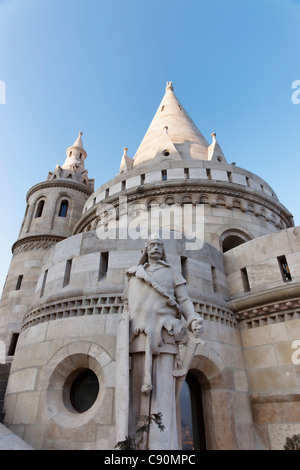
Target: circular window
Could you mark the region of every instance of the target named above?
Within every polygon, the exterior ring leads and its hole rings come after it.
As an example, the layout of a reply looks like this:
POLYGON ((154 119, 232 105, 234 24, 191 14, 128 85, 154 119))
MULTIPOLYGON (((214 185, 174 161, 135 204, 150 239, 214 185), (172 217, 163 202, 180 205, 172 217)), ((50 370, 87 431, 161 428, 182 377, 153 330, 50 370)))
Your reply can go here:
POLYGON ((162 152, 164 156, 169 156, 170 155, 170 151, 169 150, 165 150, 162 152))
POLYGON ((99 382, 97 377, 95 373, 90 369, 86 369, 79 374, 75 379, 71 385, 70 390, 70 401, 73 407, 76 411, 80 413, 84 413, 92 407, 96 400, 99 392, 99 382))

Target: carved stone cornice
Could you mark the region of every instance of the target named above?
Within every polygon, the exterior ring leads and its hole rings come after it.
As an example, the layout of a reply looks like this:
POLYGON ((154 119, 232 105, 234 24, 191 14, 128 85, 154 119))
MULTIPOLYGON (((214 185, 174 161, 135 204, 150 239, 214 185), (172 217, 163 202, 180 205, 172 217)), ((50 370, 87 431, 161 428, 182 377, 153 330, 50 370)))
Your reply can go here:
POLYGON ((18 253, 29 251, 34 251, 42 249, 43 250, 49 250, 52 246, 60 241, 65 239, 65 237, 53 236, 46 236, 42 235, 40 236, 35 236, 25 237, 18 240, 14 243, 12 247, 12 251, 13 255, 20 254, 18 253))
MULTIPOLYGON (((122 298, 122 292, 119 293, 104 293, 87 296, 79 296, 54 300, 52 302, 48 302, 30 310, 24 317, 22 326, 22 330, 40 323, 59 319, 79 317, 87 315, 95 315, 122 314, 124 306, 122 298)), ((204 319, 215 322, 224 324, 232 328, 237 328, 237 321, 234 315, 230 310, 214 305, 209 302, 200 302, 195 299, 192 299, 196 312, 202 315, 204 319)))
POLYGON ((89 196, 94 192, 88 187, 81 183, 75 181, 69 180, 62 180, 56 179, 54 180, 50 180, 42 182, 39 183, 33 186, 28 192, 26 196, 26 200, 28 203, 28 200, 33 193, 41 189, 52 188, 56 187, 63 188, 69 188, 74 189, 83 193, 89 196))
POLYGON ((265 290, 261 290, 257 292, 253 292, 245 293, 236 297, 231 298, 230 303, 231 309, 237 314, 241 314, 244 312, 250 311, 256 309, 260 306, 268 305, 271 303, 277 303, 281 301, 288 301, 291 299, 300 297, 300 284, 295 282, 286 282, 281 285, 265 290))
MULTIPOLYGON (((254 190, 251 188, 246 188, 236 184, 223 182, 220 184, 214 181, 203 181, 199 182, 186 180, 184 183, 176 181, 169 181, 162 183, 147 184, 117 193, 104 199, 88 210, 81 218, 73 230, 73 234, 80 233, 93 223, 97 216, 97 208, 108 204, 118 208, 120 197, 126 197, 128 203, 133 203, 145 198, 170 196, 182 195, 186 194, 192 196, 194 204, 200 203, 199 198, 206 195, 209 199, 208 203, 213 207, 218 206, 218 201, 212 197, 219 196, 226 198, 225 207, 229 209, 234 208, 246 212, 252 210, 246 205, 243 206, 242 202, 246 202, 268 210, 284 222, 285 226, 277 228, 288 228, 294 226, 292 216, 288 210, 276 199, 254 190), (238 200, 242 203, 240 208, 233 205, 233 200, 238 200)), ((258 209, 254 213, 255 216, 262 215, 258 209)))
POLYGON ((230 304, 235 314, 236 319, 240 322, 241 329, 247 329, 290 320, 296 318, 300 318, 300 292, 299 283, 292 285, 286 285, 255 294, 250 295, 240 299, 231 300, 230 304))
POLYGON ((251 318, 243 319, 240 323, 240 329, 250 329, 276 323, 280 323, 288 321, 295 319, 300 319, 300 299, 296 299, 296 301, 292 302, 280 303, 275 305, 278 310, 277 312, 268 313, 268 310, 263 311, 263 309, 267 309, 274 310, 273 306, 265 306, 257 311, 261 310, 264 312, 259 315, 254 313, 244 313, 243 316, 247 315, 251 318), (290 305, 290 307, 287 306, 290 305))

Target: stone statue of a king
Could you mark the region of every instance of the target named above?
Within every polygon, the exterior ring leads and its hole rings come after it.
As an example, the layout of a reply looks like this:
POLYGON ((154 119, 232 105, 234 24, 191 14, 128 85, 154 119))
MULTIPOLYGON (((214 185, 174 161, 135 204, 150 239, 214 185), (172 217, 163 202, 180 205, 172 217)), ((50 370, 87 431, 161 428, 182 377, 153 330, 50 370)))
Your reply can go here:
POLYGON ((137 417, 161 412, 164 431, 160 432, 159 428, 153 424, 147 436, 145 447, 151 450, 175 450, 180 448, 178 429, 176 403, 181 385, 188 371, 190 363, 203 330, 202 319, 196 312, 187 290, 186 281, 181 274, 167 262, 163 243, 157 236, 152 236, 147 242, 139 264, 127 271, 128 283, 123 294, 125 309, 119 325, 118 340, 120 345, 117 361, 120 373, 117 372, 117 382, 121 391, 120 408, 128 409, 126 417, 122 416, 121 409, 116 412, 120 414, 119 430, 125 427, 127 436, 136 433, 137 417), (180 357, 179 348, 181 344, 186 345, 184 358, 180 357), (126 381, 126 368, 130 369, 126 381), (126 352, 126 341, 129 347, 126 352))

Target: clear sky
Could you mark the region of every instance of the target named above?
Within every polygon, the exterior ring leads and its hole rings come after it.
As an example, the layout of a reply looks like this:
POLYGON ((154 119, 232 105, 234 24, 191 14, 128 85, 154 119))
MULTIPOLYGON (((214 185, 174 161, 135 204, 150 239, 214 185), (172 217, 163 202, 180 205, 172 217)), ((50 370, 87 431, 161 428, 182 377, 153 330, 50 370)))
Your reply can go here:
POLYGON ((3 285, 11 259, 11 247, 18 237, 26 205, 26 193, 31 186, 46 179, 48 172, 64 162, 66 149, 76 140, 79 131, 83 131, 83 142, 88 154, 86 164, 90 178, 95 178, 95 188, 117 175, 124 145, 129 148, 128 155, 133 157, 164 95, 166 81, 173 81, 175 94, 207 140, 211 141, 210 133, 215 132, 227 160, 260 176, 272 186, 281 202, 293 213, 296 225, 300 224, 299 194, 300 105, 292 103, 293 82, 300 79, 299 47, 300 43, 300 0, 14 0, 0 0, 0 156, 1 160, 0 211, 0 291, 3 285))

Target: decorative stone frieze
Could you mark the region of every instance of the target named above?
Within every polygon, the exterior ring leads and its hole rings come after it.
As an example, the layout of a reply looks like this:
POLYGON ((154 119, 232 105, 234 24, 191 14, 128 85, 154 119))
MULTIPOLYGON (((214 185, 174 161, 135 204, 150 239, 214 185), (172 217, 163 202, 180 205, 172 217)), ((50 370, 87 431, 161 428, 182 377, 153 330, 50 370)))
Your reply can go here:
POLYGON ((13 245, 12 250, 13 255, 29 251, 42 250, 47 250, 51 248, 55 244, 60 241, 64 239, 63 237, 48 237, 31 237, 19 240, 13 245))
POLYGON ((300 297, 292 299, 285 300, 274 303, 260 305, 253 308, 242 311, 236 314, 236 318, 240 321, 240 328, 253 328, 261 326, 268 324, 278 323, 300 318, 300 297))
MULTIPOLYGON (((239 211, 252 214, 258 218, 260 217, 271 223, 279 230, 290 227, 294 225, 293 221, 289 213, 275 200, 270 201, 268 198, 260 197, 238 191, 236 188, 226 189, 218 187, 209 187, 194 185, 191 182, 183 187, 175 185, 170 186, 170 182, 152 189, 145 186, 140 192, 132 194, 132 192, 122 192, 122 197, 127 197, 127 202, 129 205, 135 202, 141 202, 148 208, 151 198, 155 198, 156 202, 159 206, 166 203, 166 199, 172 197, 175 204, 183 205, 185 203, 184 198, 190 197, 193 204, 208 204, 211 208, 224 207, 229 210, 239 211)), ((85 213, 74 229, 73 233, 75 234, 95 229, 93 222, 98 215, 100 204, 104 206, 108 204, 113 206, 118 210, 120 193, 117 195, 111 196, 92 207, 85 213)))
MULTIPOLYGON (((22 326, 22 330, 26 329, 37 324, 63 318, 71 318, 92 315, 122 314, 124 306, 120 293, 112 294, 107 295, 102 294, 86 297, 71 298, 64 301, 50 303, 28 312, 24 317, 22 326)), ((202 302, 192 299, 194 306, 196 312, 202 315, 205 320, 220 323, 233 328, 238 328, 238 323, 237 319, 231 311, 209 303, 202 302)))

